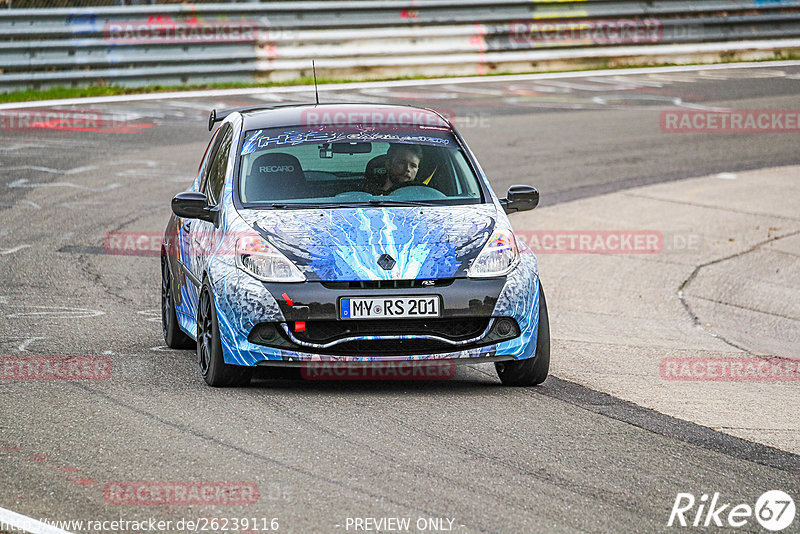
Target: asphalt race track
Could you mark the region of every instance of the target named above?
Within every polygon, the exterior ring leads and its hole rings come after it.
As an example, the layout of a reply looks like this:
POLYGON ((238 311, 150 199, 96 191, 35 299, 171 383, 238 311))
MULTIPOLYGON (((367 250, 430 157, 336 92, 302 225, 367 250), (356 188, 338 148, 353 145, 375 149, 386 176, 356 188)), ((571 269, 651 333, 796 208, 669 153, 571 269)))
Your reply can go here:
MULTIPOLYGON (((33 517, 66 520, 195 520, 199 518, 258 518, 258 528, 238 528, 236 532, 260 532, 276 518, 279 532, 362 532, 379 529, 365 519, 410 518, 412 531, 499 532, 654 532, 675 530, 666 526, 678 493, 721 494, 729 502, 754 504, 762 493, 775 488, 800 497, 800 456, 727 435, 653 411, 553 375, 541 386, 528 389, 503 388, 490 366, 460 367, 454 381, 302 381, 261 376, 245 389, 208 388, 199 375, 194 352, 165 350, 160 325, 159 253, 108 254, 103 239, 112 232, 160 235, 168 218, 170 199, 189 185, 210 136, 207 127, 208 110, 281 101, 309 102, 311 92, 266 92, 260 96, 229 95, 59 106, 70 114, 32 127, 19 119, 32 109, 4 110, 0 138, 0 357, 71 356, 108 358, 111 376, 95 381, 0 380, 0 507, 33 517), (108 493, 125 482, 239 484, 258 491, 253 503, 227 504, 220 497, 207 504, 120 504, 108 493)), ((658 73, 505 80, 487 78, 477 83, 406 84, 320 91, 321 100, 404 103, 440 109, 452 116, 502 197, 510 184, 529 183, 540 188, 543 208, 639 186, 719 173, 800 164, 797 133, 688 135, 665 133, 659 119, 665 109, 800 109, 800 64, 751 68, 658 73)), ((754 519, 737 531, 763 531, 754 519)), ((570 357, 555 351, 552 360, 570 357)), ((541 272, 546 291, 549 273, 541 272)))

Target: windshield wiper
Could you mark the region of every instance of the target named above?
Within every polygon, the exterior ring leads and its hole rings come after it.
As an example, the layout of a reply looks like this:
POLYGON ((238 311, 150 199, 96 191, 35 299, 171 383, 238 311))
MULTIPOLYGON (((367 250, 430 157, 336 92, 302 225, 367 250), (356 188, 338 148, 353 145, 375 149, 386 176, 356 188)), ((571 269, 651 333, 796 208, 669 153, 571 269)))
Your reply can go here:
POLYGON ((372 199, 368 201, 369 205, 380 206, 385 206, 383 205, 392 206, 435 206, 436 204, 428 202, 420 201, 405 200, 377 199, 372 199))
POLYGON ((268 206, 274 209, 293 209, 326 208, 334 207, 347 206, 345 204, 331 203, 273 203, 268 206))

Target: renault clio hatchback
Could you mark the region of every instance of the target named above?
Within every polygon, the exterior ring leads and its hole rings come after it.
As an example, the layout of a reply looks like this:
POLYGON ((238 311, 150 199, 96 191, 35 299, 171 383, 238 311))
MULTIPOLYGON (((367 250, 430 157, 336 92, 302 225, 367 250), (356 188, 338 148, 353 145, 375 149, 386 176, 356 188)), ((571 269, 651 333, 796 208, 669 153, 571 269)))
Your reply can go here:
POLYGON ((498 198, 469 148, 450 122, 433 110, 401 106, 351 104, 296 105, 211 112, 209 130, 215 129, 192 186, 175 197, 162 245, 162 322, 165 341, 170 348, 196 348, 201 375, 210 386, 246 385, 256 366, 301 366, 310 362, 345 362, 353 366, 392 362, 421 363, 432 360, 459 363, 494 362, 502 384, 524 386, 542 383, 549 371, 549 327, 545 299, 538 276, 537 257, 516 237, 506 214, 537 206, 540 194, 531 186, 511 186, 505 198, 498 198))

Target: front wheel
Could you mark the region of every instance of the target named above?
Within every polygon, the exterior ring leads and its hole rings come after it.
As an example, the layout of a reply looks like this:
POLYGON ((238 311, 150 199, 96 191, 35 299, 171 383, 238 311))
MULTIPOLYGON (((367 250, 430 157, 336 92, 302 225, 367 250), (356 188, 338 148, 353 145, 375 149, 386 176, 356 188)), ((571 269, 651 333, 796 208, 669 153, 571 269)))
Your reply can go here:
POLYGON ((202 285, 197 314, 197 355, 202 376, 208 385, 215 387, 238 386, 244 386, 249 383, 254 370, 250 367, 225 364, 223 356, 216 309, 209 284, 207 282, 202 285))
POLYGON ((540 282, 539 285, 539 308, 538 331, 536 353, 532 358, 503 362, 499 362, 495 364, 498 375, 503 385, 510 386, 531 386, 540 384, 547 378, 549 370, 550 348, 549 321, 544 293, 540 282))

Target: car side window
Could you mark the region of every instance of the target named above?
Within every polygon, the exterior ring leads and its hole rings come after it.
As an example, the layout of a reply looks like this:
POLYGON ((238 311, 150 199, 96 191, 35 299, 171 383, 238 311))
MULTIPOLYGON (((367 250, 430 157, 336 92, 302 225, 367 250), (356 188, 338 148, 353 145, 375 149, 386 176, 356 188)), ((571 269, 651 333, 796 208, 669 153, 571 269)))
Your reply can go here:
POLYGON ((208 145, 201 161, 195 181, 196 191, 204 191, 206 179, 208 172, 208 167, 217 147, 219 139, 218 135, 219 131, 217 129, 214 133, 208 145))
POLYGON ((204 190, 210 206, 214 206, 218 205, 221 198, 221 194, 224 186, 230 152, 232 144, 233 134, 232 128, 228 127, 222 135, 220 143, 210 167, 204 190))

